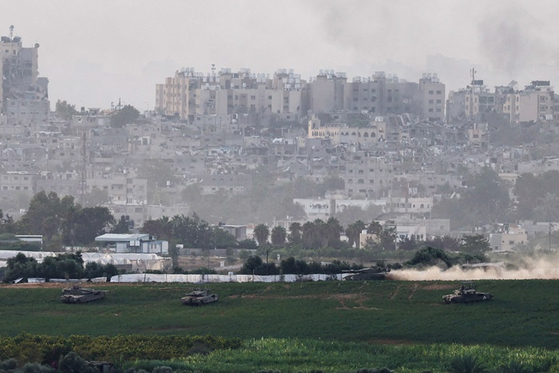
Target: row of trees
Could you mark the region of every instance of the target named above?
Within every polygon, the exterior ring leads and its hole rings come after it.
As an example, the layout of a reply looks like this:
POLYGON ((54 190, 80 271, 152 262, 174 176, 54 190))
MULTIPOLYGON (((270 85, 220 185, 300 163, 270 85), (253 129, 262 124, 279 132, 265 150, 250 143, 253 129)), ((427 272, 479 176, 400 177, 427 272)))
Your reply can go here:
MULTIPOLYGON (((271 243, 275 246, 284 246, 287 242, 291 245, 302 245, 307 248, 312 249, 323 247, 341 248, 344 245, 340 239, 341 234, 344 230, 336 218, 330 218, 325 222, 320 219, 311 222, 307 222, 302 225, 296 222, 291 224, 289 228, 290 232, 288 236, 286 229, 280 226, 274 227, 271 231, 271 243)), ((260 246, 265 246, 270 236, 270 231, 268 227, 262 223, 254 227, 254 237, 260 246)))
POLYGON ((200 218, 195 212, 191 217, 183 215, 177 215, 171 218, 165 217, 155 220, 149 220, 144 223, 140 230, 143 233, 149 234, 170 242, 170 246, 175 246, 179 243, 187 247, 192 247, 206 249, 236 247, 237 243, 235 237, 218 226, 212 226, 206 221, 200 218))
MULTIPOLYGON (((121 107, 110 116, 110 120, 111 126, 117 128, 121 128, 128 124, 134 123, 138 119, 140 114, 138 110, 131 105, 125 105, 121 107)), ((81 111, 76 110, 76 105, 70 104, 65 100, 64 101, 58 100, 55 105, 55 111, 58 117, 65 120, 70 120, 75 115, 79 115, 81 111)))
MULTIPOLYGON (((364 230, 375 238, 366 242, 364 249, 371 251, 392 251, 396 249, 414 251, 426 245, 452 251, 462 251, 475 254, 489 250, 489 243, 481 235, 467 236, 461 241, 450 237, 439 237, 428 240, 405 239, 397 244, 395 229, 373 221, 367 224, 360 220, 350 224, 345 229, 336 218, 332 217, 325 222, 319 219, 302 224, 292 223, 288 231, 279 225, 270 230, 265 224, 258 224, 254 230, 255 239, 262 248, 268 245, 268 238, 274 247, 296 247, 313 250, 323 248, 339 249, 355 247, 360 248, 360 235, 364 230), (342 233, 348 237, 347 243, 341 240, 342 233)), ((84 207, 75 203, 73 197, 67 196, 60 198, 53 192, 46 194, 43 190, 33 197, 26 212, 18 222, 11 217, 3 215, 0 210, 0 234, 42 234, 47 248, 51 251, 58 251, 62 245, 73 246, 86 246, 94 242, 95 237, 107 232, 118 233, 129 233, 129 225, 123 216, 117 223, 107 207, 84 207)), ((256 248, 256 242, 249 240, 238 243, 232 235, 218 226, 212 226, 195 213, 191 216, 180 215, 146 221, 139 231, 170 242, 172 257, 178 255, 176 244, 205 249, 236 247, 250 249, 256 248)))
POLYGON ((241 274, 269 275, 288 274, 337 274, 350 269, 359 269, 363 267, 355 264, 350 265, 350 264, 344 261, 334 261, 328 264, 323 264, 313 261, 309 263, 302 260, 297 260, 293 257, 282 260, 278 266, 273 262, 268 263, 264 262, 260 256, 250 256, 244 263, 239 272, 241 274))
POLYGON ((42 234, 47 249, 51 251, 58 251, 62 245, 73 246, 83 246, 91 244, 97 236, 107 232, 120 233, 129 233, 129 224, 123 216, 117 223, 107 207, 83 207, 79 204, 74 203, 74 198, 70 196, 59 197, 55 192, 46 193, 42 191, 33 196, 26 212, 20 220, 16 221, 9 215, 4 216, 0 209, 0 233, 23 234, 42 234))
POLYGON ((14 257, 8 259, 6 269, 4 273, 4 282, 10 282, 20 278, 45 278, 47 282, 50 279, 55 278, 76 279, 102 277, 110 277, 118 274, 118 270, 114 265, 110 264, 103 265, 93 262, 87 263, 84 267, 84 262, 80 252, 46 257, 40 264, 33 257, 28 257, 21 253, 19 253, 14 257))
POLYGON ((271 230, 264 224, 257 225, 254 230, 254 236, 260 247, 267 246, 269 237, 273 247, 295 246, 301 246, 307 249, 316 249, 328 247, 336 249, 356 247, 369 251, 393 251, 397 249, 411 252, 427 246, 450 251, 458 251, 474 255, 480 255, 490 250, 490 245, 487 239, 482 235, 477 234, 464 236, 461 240, 449 236, 437 237, 430 239, 421 240, 414 238, 406 238, 398 242, 395 227, 383 226, 378 222, 374 221, 368 224, 360 220, 350 224, 345 230, 340 224, 337 219, 332 217, 325 222, 319 219, 312 222, 307 222, 302 225, 298 223, 291 223, 289 235, 284 227, 276 226, 271 230), (361 248, 360 235, 363 231, 372 236, 366 242, 361 248), (341 241, 342 232, 348 237, 347 242, 341 241))

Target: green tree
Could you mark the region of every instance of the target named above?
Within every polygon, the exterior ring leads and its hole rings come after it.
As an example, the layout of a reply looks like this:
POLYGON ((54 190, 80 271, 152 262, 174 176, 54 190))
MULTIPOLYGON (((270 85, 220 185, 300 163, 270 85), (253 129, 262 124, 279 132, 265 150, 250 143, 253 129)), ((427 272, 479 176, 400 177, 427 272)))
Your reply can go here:
POLYGON ((330 217, 323 228, 323 234, 326 238, 326 246, 334 248, 339 249, 342 245, 340 238, 340 234, 345 231, 337 219, 333 217, 330 217))
POLYGON ((250 256, 245 262, 238 273, 244 274, 267 275, 274 275, 278 274, 278 270, 274 263, 265 264, 259 256, 250 256))
POLYGON ((405 265, 411 266, 428 267, 443 264, 447 267, 451 267, 454 263, 453 259, 447 254, 444 250, 430 247, 425 247, 416 252, 412 258, 405 265))
POLYGON ((60 99, 56 101, 55 108, 55 112, 58 117, 64 120, 68 120, 72 119, 73 115, 77 114, 77 110, 75 109, 75 105, 72 105, 68 104, 66 100, 62 101, 60 99))
POLYGON ((280 265, 281 273, 286 274, 306 274, 310 273, 310 268, 308 264, 302 260, 297 260, 296 261, 294 257, 290 257, 286 259, 281 261, 280 265))
POLYGON ((137 109, 130 105, 126 105, 123 107, 110 117, 110 122, 112 127, 117 128, 121 128, 127 125, 127 124, 131 124, 135 122, 138 118, 140 113, 137 109))
POLYGON ((35 259, 26 257, 23 253, 18 253, 15 257, 9 258, 6 263, 6 269, 4 275, 4 281, 9 282, 13 281, 19 278, 24 278, 35 277, 36 271, 37 263, 35 259))
POLYGON ((109 202, 109 195, 107 190, 102 190, 94 186, 91 191, 85 195, 84 202, 84 207, 94 207, 102 205, 109 202))
POLYGON ((218 248, 229 248, 237 246, 236 238, 232 234, 217 226, 215 226, 211 229, 213 229, 213 234, 215 238, 215 247, 218 248))
POLYGON ((4 215, 1 209, 0 210, 0 234, 4 233, 8 233, 15 234, 17 231, 17 224, 14 220, 13 217, 8 214, 4 215))
POLYGON ((63 373, 99 373, 98 369, 91 366, 82 358, 74 352, 71 352, 65 356, 61 357, 58 366, 58 372, 63 373))
POLYGON ((419 244, 414 238, 410 238, 406 237, 398 243, 398 247, 400 250, 409 251, 415 251, 419 248, 419 244))
POLYGON ((109 227, 114 224, 114 218, 107 207, 93 207, 80 209, 76 212, 74 214, 71 208, 69 211, 70 217, 67 218, 68 224, 65 226, 71 226, 71 229, 64 233, 64 243, 68 245, 87 245, 92 243, 95 241, 95 237, 104 234, 109 227))
POLYGON ((475 256, 480 255, 482 256, 488 252, 491 248, 489 241, 484 236, 480 234, 474 235, 467 235, 463 237, 460 246, 460 251, 475 256))
POLYGON ((460 250, 460 240, 447 235, 441 237, 437 236, 431 239, 427 239, 427 240, 423 242, 424 245, 429 246, 443 250, 454 252, 460 250))
POLYGON ((47 245, 52 242, 61 235, 64 223, 69 214, 72 215, 72 212, 81 208, 74 205, 74 198, 71 196, 64 196, 61 200, 55 192, 51 192, 47 195, 43 190, 35 195, 31 199, 29 207, 27 211, 22 217, 19 230, 27 233, 38 234, 42 234, 47 245))
POLYGON ((146 220, 140 230, 141 233, 149 234, 160 239, 169 241, 174 238, 172 232, 173 227, 169 217, 163 216, 162 218, 155 220, 146 220))
POLYGON ((280 226, 277 226, 272 229, 271 236, 271 241, 273 245, 277 246, 281 246, 285 244, 286 238, 287 233, 285 228, 280 226))
POLYGON ((269 229, 266 225, 262 224, 258 224, 254 229, 254 236, 259 246, 264 246, 267 244, 267 240, 269 236, 269 229))
POLYGON ((536 207, 533 211, 535 217, 540 221, 555 221, 559 220, 559 196, 555 193, 551 193, 547 192, 541 197, 536 201, 538 202, 536 207))
POLYGON ((471 223, 475 223, 479 221, 486 222, 494 222, 502 220, 510 204, 508 189, 504 184, 495 171, 490 168, 485 167, 477 174, 470 177, 467 181, 468 188, 464 190, 461 203, 462 213, 467 212, 472 218, 471 223))
POLYGON ((554 198, 550 196, 557 193, 557 186, 559 183, 559 171, 549 171, 537 176, 532 173, 523 173, 517 179, 514 188, 515 195, 518 202, 517 207, 517 216, 521 219, 536 219, 544 222, 549 216, 551 211, 545 205, 551 200, 552 204, 555 204, 554 198), (547 216, 541 216, 542 214, 547 216))
POLYGON ((291 245, 301 244, 302 240, 302 235, 301 237, 302 228, 301 224, 297 222, 295 222, 290 225, 289 230, 290 232, 288 236, 288 240, 291 245))
POLYGON ((316 219, 312 222, 308 221, 302 226, 302 238, 303 244, 306 248, 311 249, 315 249, 326 246, 328 238, 325 234, 325 230, 326 224, 320 219, 316 219))
POLYGON ((128 219, 123 215, 122 215, 119 220, 117 224, 115 225, 111 231, 113 233, 123 234, 127 234, 130 233, 130 224, 128 219))
POLYGON ((347 237, 348 237, 348 243, 352 248, 354 245, 358 248, 360 248, 360 235, 363 230, 365 230, 366 227, 364 222, 360 220, 359 220, 351 224, 347 227, 345 232, 347 237))

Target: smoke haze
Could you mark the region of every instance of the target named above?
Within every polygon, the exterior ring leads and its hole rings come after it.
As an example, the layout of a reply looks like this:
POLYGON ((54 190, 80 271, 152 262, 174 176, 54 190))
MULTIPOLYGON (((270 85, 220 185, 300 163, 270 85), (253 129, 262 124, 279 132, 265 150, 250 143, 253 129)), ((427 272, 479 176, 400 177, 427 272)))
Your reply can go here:
POLYGON ((478 269, 463 269, 459 266, 455 266, 448 269, 442 269, 439 267, 433 267, 423 270, 398 270, 390 272, 390 278, 395 280, 412 281, 443 280, 447 281, 456 280, 474 280, 491 279, 514 280, 537 279, 559 279, 559 258, 555 257, 552 261, 548 258, 534 259, 525 259, 521 267, 514 269, 498 268, 478 269))

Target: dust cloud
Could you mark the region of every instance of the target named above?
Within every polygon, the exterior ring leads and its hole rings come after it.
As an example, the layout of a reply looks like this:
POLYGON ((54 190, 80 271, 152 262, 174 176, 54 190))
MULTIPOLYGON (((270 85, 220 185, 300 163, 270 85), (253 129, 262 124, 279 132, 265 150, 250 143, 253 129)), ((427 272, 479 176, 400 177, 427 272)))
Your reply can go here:
POLYGON ((464 269, 459 266, 454 266, 448 269, 444 269, 436 266, 421 270, 397 270, 390 272, 389 277, 394 280, 411 281, 446 280, 471 280, 494 279, 512 280, 515 279, 559 279, 559 258, 555 257, 552 261, 550 258, 530 259, 524 259, 521 266, 509 266, 481 268, 470 268, 464 269))

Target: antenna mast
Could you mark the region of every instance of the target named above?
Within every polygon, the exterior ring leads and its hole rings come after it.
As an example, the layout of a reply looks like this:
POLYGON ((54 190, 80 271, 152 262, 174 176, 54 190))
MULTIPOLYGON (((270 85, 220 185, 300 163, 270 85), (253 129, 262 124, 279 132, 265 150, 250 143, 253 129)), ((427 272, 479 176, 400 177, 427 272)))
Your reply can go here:
POLYGON ((473 67, 470 71, 472 79, 471 84, 470 112, 470 118, 472 118, 474 114, 474 99, 475 87, 474 89, 475 83, 475 74, 476 72, 474 68, 473 67))
POLYGON ((82 139, 82 162, 80 176, 80 202, 83 207, 85 200, 85 194, 87 190, 87 174, 86 176, 87 168, 86 170, 87 161, 86 156, 87 158, 86 137, 86 129, 84 128, 82 139))
POLYGON ((13 33, 14 27, 12 24, 9 28, 9 35, 10 39, 13 39, 13 33))

